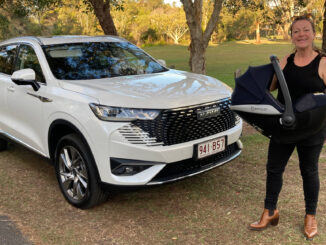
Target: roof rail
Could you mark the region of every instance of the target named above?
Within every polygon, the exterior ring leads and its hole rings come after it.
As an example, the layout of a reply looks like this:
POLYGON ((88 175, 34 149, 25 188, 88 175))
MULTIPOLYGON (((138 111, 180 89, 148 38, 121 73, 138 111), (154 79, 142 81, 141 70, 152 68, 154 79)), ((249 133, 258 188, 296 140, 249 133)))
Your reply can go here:
POLYGON ((93 37, 107 37, 121 39, 126 40, 128 40, 124 38, 119 36, 111 35, 97 35, 93 37))
POLYGON ((37 41, 40 45, 44 45, 43 44, 40 38, 39 38, 35 36, 24 36, 20 37, 14 37, 6 40, 2 40, 2 42, 13 41, 17 40, 21 40, 25 38, 26 39, 33 39, 37 41))
POLYGON ((38 41, 42 46, 43 44, 40 38, 35 36, 24 36, 27 38, 36 39, 34 40, 38 41))

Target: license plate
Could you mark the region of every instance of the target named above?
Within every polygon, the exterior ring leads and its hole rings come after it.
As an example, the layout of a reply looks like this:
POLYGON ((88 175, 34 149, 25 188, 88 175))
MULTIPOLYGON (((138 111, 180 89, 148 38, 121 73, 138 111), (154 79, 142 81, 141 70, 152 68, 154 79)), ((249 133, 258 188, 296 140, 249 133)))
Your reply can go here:
POLYGON ((225 150, 225 146, 226 142, 225 137, 221 137, 209 141, 198 144, 196 148, 197 148, 197 159, 199 159, 221 152, 225 150))

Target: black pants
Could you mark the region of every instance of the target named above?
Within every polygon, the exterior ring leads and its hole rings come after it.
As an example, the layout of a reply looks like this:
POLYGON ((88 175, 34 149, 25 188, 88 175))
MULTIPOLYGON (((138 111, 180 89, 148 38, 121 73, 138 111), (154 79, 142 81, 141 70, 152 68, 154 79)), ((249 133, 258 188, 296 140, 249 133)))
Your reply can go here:
POLYGON ((308 146, 297 144, 279 144, 271 140, 269 146, 268 154, 266 187, 265 208, 268 209, 276 209, 278 197, 282 187, 282 176, 288 161, 296 146, 298 152, 301 175, 303 180, 303 187, 305 200, 306 214, 315 214, 317 206, 319 189, 318 160, 323 144, 313 145, 308 146))

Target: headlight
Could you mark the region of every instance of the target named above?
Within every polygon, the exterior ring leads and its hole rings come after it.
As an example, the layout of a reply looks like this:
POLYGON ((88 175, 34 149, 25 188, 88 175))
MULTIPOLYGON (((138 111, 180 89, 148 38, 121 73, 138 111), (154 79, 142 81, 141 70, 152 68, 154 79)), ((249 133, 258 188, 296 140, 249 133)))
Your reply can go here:
POLYGON ((159 114, 161 110, 149 109, 142 109, 128 108, 114 107, 99 105, 91 103, 90 107, 96 116, 100 119, 106 121, 131 121, 139 119, 142 120, 152 120, 156 118, 159 114))

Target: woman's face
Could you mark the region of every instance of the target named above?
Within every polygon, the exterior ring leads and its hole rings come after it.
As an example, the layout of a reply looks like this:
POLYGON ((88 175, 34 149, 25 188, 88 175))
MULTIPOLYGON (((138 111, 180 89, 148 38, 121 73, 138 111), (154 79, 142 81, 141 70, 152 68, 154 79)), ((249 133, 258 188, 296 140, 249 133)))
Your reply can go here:
POLYGON ((310 22, 307 20, 300 20, 296 22, 295 22, 292 27, 292 41, 296 48, 299 49, 303 49, 307 48, 312 47, 313 41, 315 37, 315 34, 312 27, 310 22))

